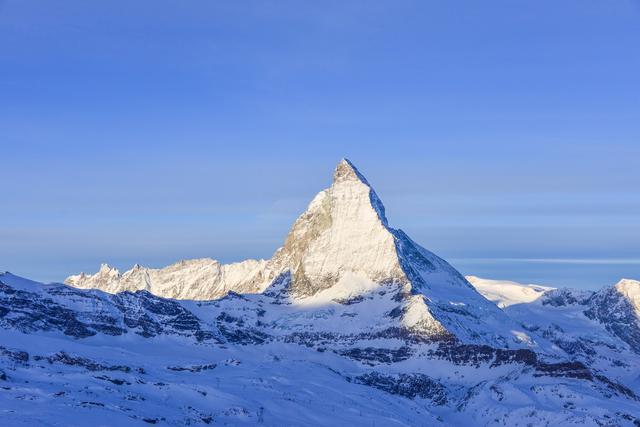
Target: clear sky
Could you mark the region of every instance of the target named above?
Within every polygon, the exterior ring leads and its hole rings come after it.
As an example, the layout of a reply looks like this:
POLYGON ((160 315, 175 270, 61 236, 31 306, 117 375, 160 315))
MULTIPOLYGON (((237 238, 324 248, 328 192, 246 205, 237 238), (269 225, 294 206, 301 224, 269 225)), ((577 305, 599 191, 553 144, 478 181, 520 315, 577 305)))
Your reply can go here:
POLYGON ((58 281, 78 271, 94 272, 103 261, 125 270, 135 263, 159 267, 183 258, 210 257, 226 261, 269 256, 281 244, 291 223, 316 192, 329 185, 333 168, 343 156, 352 160, 371 182, 386 205, 391 225, 406 230, 416 241, 451 261, 465 274, 559 285, 599 288, 624 276, 640 279, 640 2, 628 0, 434 1, 172 1, 0 0, 0 269, 44 281, 58 281))

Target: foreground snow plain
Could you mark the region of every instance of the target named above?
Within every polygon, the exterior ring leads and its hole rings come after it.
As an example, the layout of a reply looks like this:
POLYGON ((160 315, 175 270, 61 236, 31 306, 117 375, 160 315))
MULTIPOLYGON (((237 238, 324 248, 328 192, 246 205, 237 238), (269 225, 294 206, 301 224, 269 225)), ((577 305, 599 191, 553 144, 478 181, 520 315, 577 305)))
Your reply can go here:
MULTIPOLYGON (((0 396, 2 419, 10 425, 207 425, 407 425, 545 425, 549 423, 587 425, 631 425, 638 418, 638 401, 610 384, 564 368, 557 371, 516 359, 500 363, 495 353, 484 359, 477 353, 487 349, 461 347, 452 354, 440 351, 440 343, 350 334, 377 316, 375 312, 360 319, 358 327, 339 329, 340 319, 358 318, 357 310, 336 302, 295 308, 264 295, 232 296, 214 302, 170 301, 141 292, 128 295, 128 305, 123 309, 110 306, 113 296, 97 291, 74 290, 60 285, 42 285, 7 274, 0 276, 5 297, 23 292, 24 302, 13 305, 12 326, 0 331, 3 380, 0 396), (41 303, 49 300, 48 309, 65 307, 76 312, 75 320, 98 332, 106 325, 127 330, 118 336, 102 333, 84 337, 87 332, 69 328, 70 317, 62 324, 42 312, 41 303), (261 310, 272 313, 262 315, 265 328, 255 328, 261 310), (138 318, 126 316, 135 309, 138 318), (187 319, 186 312, 193 313, 196 319, 187 319), (175 303, 187 311, 177 312, 175 303)), ((630 364, 627 368, 629 390, 639 388, 632 383, 638 367, 630 364)), ((622 344, 602 330, 610 345, 622 344)))

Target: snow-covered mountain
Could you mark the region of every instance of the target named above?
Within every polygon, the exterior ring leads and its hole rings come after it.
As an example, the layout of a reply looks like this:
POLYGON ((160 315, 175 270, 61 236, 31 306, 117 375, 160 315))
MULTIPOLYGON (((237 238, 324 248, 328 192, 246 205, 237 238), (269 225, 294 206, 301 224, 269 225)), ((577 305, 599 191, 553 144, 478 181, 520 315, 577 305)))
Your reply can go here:
POLYGON ((604 289, 596 293, 589 301, 589 309, 584 313, 590 318, 598 321, 605 326, 608 331, 621 339, 625 342, 638 353, 640 353, 640 282, 634 280, 624 279, 615 285, 604 289))
MULTIPOLYGON (((609 334, 624 342, 635 352, 640 354, 640 280, 622 279, 616 284, 602 289, 596 292, 564 288, 560 289, 530 284, 526 285, 511 281, 489 280, 467 275, 468 280, 480 293, 506 311, 511 317, 524 322, 531 322, 534 317, 532 311, 539 311, 540 323, 551 323, 556 320, 552 313, 563 313, 569 317, 567 328, 574 331, 580 320, 595 322, 609 334)), ((590 324, 587 328, 593 331, 597 328, 590 324)))
POLYGON ((145 289, 158 296, 180 299, 208 300, 221 297, 229 293, 261 293, 277 285, 294 303, 305 304, 344 300, 360 300, 377 294, 393 295, 398 315, 392 326, 405 327, 430 338, 452 336, 468 343, 496 345, 504 347, 539 345, 526 332, 518 328, 498 309, 479 294, 460 273, 443 260, 415 243, 404 232, 389 227, 383 204, 364 176, 347 160, 342 160, 336 168, 331 187, 317 194, 305 212, 296 220, 284 243, 269 261, 251 261, 223 266, 212 260, 184 261, 160 270, 147 269, 137 266, 123 274, 105 265, 94 275, 71 276, 65 282, 74 287, 99 289, 112 293, 145 289))
POLYGON ((609 377, 636 389, 640 384, 640 369, 638 364, 640 353, 640 281, 623 279, 619 283, 596 292, 571 289, 558 289, 533 285, 524 285, 508 281, 486 280, 471 276, 469 280, 482 293, 488 298, 503 306, 506 313, 530 333, 546 338, 562 349, 574 359, 608 373, 609 377))
POLYGON ((511 281, 482 279, 476 276, 466 276, 466 278, 484 297, 493 302, 501 308, 508 307, 515 304, 530 303, 540 298, 546 292, 556 288, 531 284, 522 284, 511 281))
POLYGON ((99 271, 92 275, 81 274, 68 277, 65 282, 72 286, 83 289, 99 289, 109 293, 116 293, 126 291, 146 290, 156 295, 168 298, 200 300, 207 300, 219 298, 231 291, 246 293, 254 293, 263 290, 265 285, 269 280, 262 275, 268 274, 267 262, 263 260, 249 260, 238 263, 224 265, 212 259, 197 259, 193 260, 183 260, 162 269, 154 269, 143 267, 137 264, 131 269, 122 274, 116 269, 106 264, 102 264, 99 271))
POLYGON ((200 425, 507 425, 640 425, 639 352, 633 346, 634 332, 621 333, 622 325, 638 330, 637 311, 635 284, 624 284, 622 300, 609 293, 589 294, 471 278, 478 290, 445 261, 412 241, 405 233, 389 226, 383 205, 369 183, 351 163, 343 159, 336 169, 331 187, 319 193, 294 224, 285 241, 270 260, 223 265, 211 259, 184 261, 162 269, 135 268, 123 274, 103 264, 98 274, 70 276, 65 284, 39 284, 7 273, 0 275, 0 410, 8 425, 200 425), (610 300, 617 304, 607 311, 610 300))
MULTIPOLYGON (((256 425, 538 425, 554 422, 563 425, 632 425, 638 418, 638 383, 629 378, 637 369, 636 359, 628 358, 626 365, 594 367, 575 360, 548 361, 529 349, 509 349, 427 338, 406 328, 392 327, 394 297, 385 292, 359 301, 314 299, 295 304, 276 290, 246 295, 232 294, 215 301, 183 301, 160 298, 145 291, 110 294, 95 290, 80 290, 57 284, 44 285, 7 274, 0 275, 0 407, 7 425, 203 425, 207 424, 256 425)), ((611 353, 620 342, 610 337, 611 353)))

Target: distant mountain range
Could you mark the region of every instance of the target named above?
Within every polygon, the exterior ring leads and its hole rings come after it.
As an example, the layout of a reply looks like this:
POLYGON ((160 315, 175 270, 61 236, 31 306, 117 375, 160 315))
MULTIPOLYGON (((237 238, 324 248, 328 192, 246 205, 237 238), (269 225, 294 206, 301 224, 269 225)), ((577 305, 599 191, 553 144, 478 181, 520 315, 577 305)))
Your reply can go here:
POLYGON ((640 282, 626 279, 597 293, 464 277, 446 262, 388 224, 384 206, 364 176, 346 159, 337 166, 331 186, 318 194, 294 224, 285 241, 271 259, 224 265, 210 259, 183 261, 160 270, 137 266, 123 274, 104 264, 96 274, 71 276, 62 284, 40 284, 7 273, 0 275, 0 414, 9 425, 360 425, 364 426, 503 425, 514 426, 561 425, 640 426, 640 282))

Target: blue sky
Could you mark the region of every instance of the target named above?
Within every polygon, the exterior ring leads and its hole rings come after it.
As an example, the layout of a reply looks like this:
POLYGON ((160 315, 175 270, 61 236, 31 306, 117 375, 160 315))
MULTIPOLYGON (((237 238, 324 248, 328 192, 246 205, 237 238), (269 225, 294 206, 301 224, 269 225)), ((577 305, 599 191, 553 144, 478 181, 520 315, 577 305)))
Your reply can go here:
POLYGON ((273 1, 60 1, 0 0, 0 268, 40 280, 59 280, 78 271, 94 272, 103 261, 124 269, 137 262, 158 267, 183 258, 208 256, 225 261, 269 256, 282 242, 290 225, 316 192, 329 184, 333 167, 343 157, 349 157, 370 180, 385 203, 391 224, 408 232, 415 240, 448 259, 465 274, 595 288, 624 277, 640 277, 640 1, 331 1, 327 2, 273 1))

